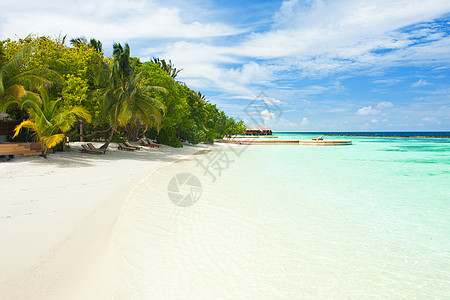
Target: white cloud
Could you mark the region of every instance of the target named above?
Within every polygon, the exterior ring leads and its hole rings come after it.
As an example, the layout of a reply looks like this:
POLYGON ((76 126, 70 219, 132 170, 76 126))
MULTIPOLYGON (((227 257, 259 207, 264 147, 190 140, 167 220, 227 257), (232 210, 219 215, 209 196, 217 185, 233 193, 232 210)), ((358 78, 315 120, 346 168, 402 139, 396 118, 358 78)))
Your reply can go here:
MULTIPOLYGON (((303 76, 322 76, 332 73, 364 69, 366 73, 377 72, 391 66, 420 63, 434 63, 436 58, 450 62, 450 36, 437 35, 426 44, 417 44, 418 39, 424 41, 439 30, 428 23, 404 33, 402 28, 439 17, 446 11, 450 11, 450 2, 443 0, 417 1, 401 0, 397 1, 377 0, 366 2, 351 0, 328 2, 318 0, 302 1, 284 1, 280 9, 274 16, 274 25, 266 31, 243 35, 227 46, 220 46, 205 42, 176 42, 167 44, 156 51, 159 56, 171 58, 175 63, 186 70, 179 74, 181 78, 190 84, 192 78, 202 85, 195 88, 215 86, 219 89, 228 92, 251 90, 251 86, 260 85, 270 85, 272 80, 278 79, 281 73, 284 78, 292 76, 296 78, 303 76), (385 50, 389 51, 379 53, 376 51, 385 50), (224 66, 231 63, 234 67, 224 66)), ((339 81, 332 86, 325 87, 313 86, 301 90, 304 95, 318 94, 330 90, 340 93, 345 91, 339 81)), ((394 79, 388 82, 386 78, 384 84, 395 84, 402 79, 394 79)), ((381 78, 378 83, 384 83, 381 78)))
POLYGON ((106 1, 95 0, 87 1, 32 1, 16 0, 13 6, 3 1, 0 5, 0 17, 2 21, 0 32, 0 37, 24 37, 31 33, 42 35, 49 35, 68 34, 69 38, 81 36, 94 37, 108 44, 114 42, 143 38, 200 38, 232 35, 243 32, 231 26, 219 23, 210 23, 194 20, 185 21, 181 16, 184 12, 181 7, 154 1, 141 1, 137 0, 125 1, 114 0, 106 1))
MULTIPOLYGON (((400 50, 411 44, 410 35, 396 32, 399 28, 440 16, 443 12, 450 9, 449 1, 439 0, 423 2, 419 1, 393 1, 382 0, 367 2, 345 0, 332 2, 318 1, 308 1, 309 6, 305 8, 305 2, 293 0, 284 2, 275 19, 277 22, 273 31, 253 35, 238 49, 241 55, 264 58, 294 57, 301 61, 305 58, 309 61, 313 58, 321 61, 329 66, 341 67, 346 64, 348 65, 366 63, 374 64, 377 57, 372 51, 382 49, 395 49, 400 50), (338 61, 333 58, 342 60, 350 59, 350 61, 338 61)), ((429 36, 429 31, 416 32, 416 35, 429 36)))
POLYGON ((301 123, 300 121, 300 126, 305 126, 311 124, 311 122, 305 117, 303 117, 301 123))
POLYGON ((274 104, 276 105, 285 104, 285 103, 278 99, 270 97, 266 97, 263 99, 264 103, 265 103, 269 105, 274 105, 274 104))
POLYGON ((361 115, 375 115, 380 113, 380 111, 376 109, 371 106, 366 106, 368 107, 363 107, 359 109, 356 113, 356 114, 361 115))
MULTIPOLYGON (((281 78, 309 76, 323 76, 331 73, 352 71, 364 69, 366 73, 374 73, 395 65, 434 63, 437 56, 443 61, 450 61, 450 37, 440 34, 439 30, 429 24, 411 28, 406 33, 402 28, 440 17, 445 12, 450 10, 450 2, 443 0, 417 1, 401 0, 393 2, 386 0, 376 0, 369 2, 350 0, 327 2, 319 0, 301 1, 284 1, 279 11, 275 14, 273 26, 265 31, 243 35, 227 46, 220 46, 205 42, 181 42, 169 43, 156 51, 160 57, 169 57, 184 70, 179 77, 190 84, 192 79, 201 84, 198 88, 214 86, 225 92, 250 91, 254 85, 270 85, 272 81, 281 78), (417 44, 417 40, 428 40, 428 44, 417 44)), ((305 95, 319 94, 327 90, 342 94, 345 90, 339 81, 332 86, 311 86, 300 90, 305 95)), ((402 79, 394 79, 388 82, 386 78, 384 84, 395 84, 402 79)), ((378 83, 384 83, 381 78, 378 83)))
MULTIPOLYGON (((382 111, 382 109, 386 109, 394 107, 394 103, 393 105, 392 103, 387 101, 383 101, 383 102, 378 103, 376 107, 374 109, 374 107, 370 105, 365 107, 363 107, 357 110, 356 114, 365 116, 366 115, 377 115, 381 113, 382 111)), ((376 119, 372 119, 372 123, 378 122, 378 120, 376 119)), ((384 112, 382 115, 386 115, 384 112)))
POLYGON ((425 80, 421 79, 419 80, 411 85, 413 86, 411 87, 417 87, 429 85, 431 84, 425 80))
POLYGON ((371 122, 373 123, 377 123, 380 122, 376 119, 372 119, 371 122))
POLYGON ((393 103, 384 101, 385 102, 382 102, 378 103, 377 108, 380 109, 391 108, 395 105, 393 103))
POLYGON ((425 117, 420 120, 427 122, 431 123, 440 124, 441 124, 441 121, 434 117, 425 117))
POLYGON ((275 114, 266 109, 261 112, 261 119, 263 119, 265 121, 269 121, 274 119, 275 118, 275 114))
POLYGON ((374 80, 373 83, 389 85, 392 85, 402 82, 403 80, 395 78, 390 78, 388 79, 382 79, 374 80))

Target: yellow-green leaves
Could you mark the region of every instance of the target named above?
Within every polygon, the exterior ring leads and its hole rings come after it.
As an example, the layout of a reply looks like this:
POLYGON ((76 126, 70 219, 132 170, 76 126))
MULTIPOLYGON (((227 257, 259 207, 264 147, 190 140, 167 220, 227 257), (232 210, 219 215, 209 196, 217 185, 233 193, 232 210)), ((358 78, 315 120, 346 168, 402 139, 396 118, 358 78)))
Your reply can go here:
POLYGON ((77 117, 85 120, 90 123, 91 117, 86 108, 80 106, 64 107, 59 105, 59 100, 51 100, 47 92, 42 88, 40 92, 41 97, 31 97, 27 99, 17 101, 21 106, 27 109, 30 119, 23 122, 16 127, 14 137, 18 135, 22 128, 25 128, 34 131, 35 139, 42 144, 44 151, 49 148, 53 147, 64 139, 64 133, 70 130, 74 124, 77 117))

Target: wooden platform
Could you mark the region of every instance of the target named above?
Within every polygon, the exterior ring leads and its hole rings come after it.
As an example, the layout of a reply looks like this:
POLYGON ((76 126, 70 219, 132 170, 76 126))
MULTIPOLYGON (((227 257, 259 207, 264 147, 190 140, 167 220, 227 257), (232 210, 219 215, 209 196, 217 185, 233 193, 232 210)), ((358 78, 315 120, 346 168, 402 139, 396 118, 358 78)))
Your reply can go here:
POLYGON ((248 138, 246 139, 251 138, 278 138, 278 136, 253 136, 249 135, 247 136, 237 136, 232 138, 235 139, 244 139, 248 138))
POLYGON ((298 141, 300 145, 316 145, 329 146, 346 145, 350 145, 353 143, 349 140, 306 140, 304 141, 298 141))
POLYGON ((228 140, 223 140, 219 142, 228 143, 246 145, 310 145, 329 146, 350 145, 353 143, 349 140, 304 140, 306 141, 298 140, 244 140, 240 141, 228 140))
POLYGON ((32 142, 34 143, 0 143, 0 156, 15 155, 31 156, 36 155, 42 155, 41 146, 39 143, 32 142))

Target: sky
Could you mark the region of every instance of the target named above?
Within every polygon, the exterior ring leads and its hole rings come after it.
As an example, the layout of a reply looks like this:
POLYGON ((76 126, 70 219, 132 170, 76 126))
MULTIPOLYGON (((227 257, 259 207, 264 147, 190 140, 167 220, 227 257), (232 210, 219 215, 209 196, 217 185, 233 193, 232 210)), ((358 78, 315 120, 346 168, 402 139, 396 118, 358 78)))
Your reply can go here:
POLYGON ((30 34, 57 36, 97 38, 102 41, 106 54, 110 56, 113 42, 129 43, 133 56, 147 61, 155 57, 172 61, 180 72, 177 79, 203 94, 225 112, 248 125, 262 123, 276 131, 450 131, 450 0, 312 0, 260 1, 170 0, 162 1, 146 0, 72 1, 16 0, 12 6, 9 1, 0 0, 0 39, 25 37, 30 34))

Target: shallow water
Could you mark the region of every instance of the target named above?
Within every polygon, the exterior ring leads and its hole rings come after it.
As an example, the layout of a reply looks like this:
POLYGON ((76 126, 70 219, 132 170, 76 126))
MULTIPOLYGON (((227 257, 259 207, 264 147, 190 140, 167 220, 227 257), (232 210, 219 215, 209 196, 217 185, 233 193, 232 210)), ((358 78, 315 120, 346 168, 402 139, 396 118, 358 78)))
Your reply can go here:
MULTIPOLYGON (((291 145, 243 146, 199 154, 192 158, 161 169, 136 188, 121 218, 114 236, 109 260, 110 294, 118 298, 187 299, 292 299, 317 298, 390 298, 446 299, 450 294, 450 139, 364 138, 352 137, 353 145, 327 147, 291 145), (182 184, 185 178, 190 184, 182 184)), ((304 135, 289 138, 306 139, 304 135)))

